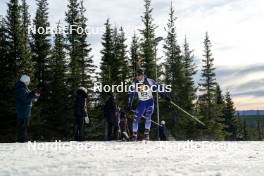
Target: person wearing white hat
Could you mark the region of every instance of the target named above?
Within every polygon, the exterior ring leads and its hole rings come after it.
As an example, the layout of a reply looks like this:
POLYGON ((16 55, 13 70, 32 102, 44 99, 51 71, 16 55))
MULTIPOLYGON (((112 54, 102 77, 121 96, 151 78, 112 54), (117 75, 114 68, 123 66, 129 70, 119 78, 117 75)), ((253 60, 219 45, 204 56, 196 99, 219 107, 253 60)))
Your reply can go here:
POLYGON ((167 139, 167 129, 165 125, 167 123, 163 120, 162 119, 161 124, 159 127, 159 137, 161 141, 166 141, 167 139))
POLYGON ((30 91, 28 88, 28 86, 30 83, 30 77, 27 75, 22 75, 20 79, 16 84, 16 111, 18 118, 18 127, 17 142, 26 142, 27 140, 27 125, 28 119, 31 115, 32 104, 32 100, 35 98, 37 98, 41 95, 40 94, 34 91, 30 91))
POLYGON ((30 82, 30 77, 27 75, 22 75, 20 79, 20 81, 27 85, 28 86, 30 82))

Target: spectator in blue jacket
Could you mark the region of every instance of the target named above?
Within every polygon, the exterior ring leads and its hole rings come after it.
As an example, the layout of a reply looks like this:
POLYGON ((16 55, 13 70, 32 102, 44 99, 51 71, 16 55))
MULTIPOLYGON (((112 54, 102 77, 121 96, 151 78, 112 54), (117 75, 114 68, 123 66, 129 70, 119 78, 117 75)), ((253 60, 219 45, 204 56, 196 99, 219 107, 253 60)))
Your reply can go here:
POLYGON ((18 118, 18 129, 17 142, 26 142, 27 140, 27 127, 28 119, 31 115, 32 104, 32 100, 39 97, 40 95, 39 93, 34 91, 30 91, 28 88, 28 86, 30 83, 30 77, 27 75, 22 75, 20 79, 16 84, 16 111, 18 118))

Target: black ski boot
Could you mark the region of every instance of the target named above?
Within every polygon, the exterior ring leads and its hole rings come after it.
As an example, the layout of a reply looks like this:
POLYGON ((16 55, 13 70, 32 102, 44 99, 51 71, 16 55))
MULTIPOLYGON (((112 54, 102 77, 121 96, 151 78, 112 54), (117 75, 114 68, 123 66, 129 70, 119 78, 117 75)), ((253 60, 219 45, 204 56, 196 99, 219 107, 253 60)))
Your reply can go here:
POLYGON ((144 133, 144 140, 150 141, 148 140, 150 140, 149 135, 149 131, 151 130, 147 129, 146 129, 144 133))
POLYGON ((132 137, 131 140, 132 141, 137 141, 137 134, 138 133, 134 132, 132 137))

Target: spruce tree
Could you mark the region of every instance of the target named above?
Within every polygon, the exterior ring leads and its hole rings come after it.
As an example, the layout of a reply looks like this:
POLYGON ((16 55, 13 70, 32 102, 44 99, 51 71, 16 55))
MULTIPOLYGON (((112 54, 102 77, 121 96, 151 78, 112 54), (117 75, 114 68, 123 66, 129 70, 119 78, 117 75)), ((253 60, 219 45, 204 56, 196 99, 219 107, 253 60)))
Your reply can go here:
MULTIPOLYGON (((66 83, 66 55, 64 49, 64 37, 61 33, 56 33, 54 40, 54 46, 51 53, 50 68, 52 73, 50 83, 50 103, 49 110, 52 115, 48 117, 47 127, 51 133, 50 135, 54 137, 61 139, 70 139, 72 130, 68 130, 72 127, 70 122, 72 118, 69 114, 69 104, 68 91, 66 83)), ((57 31, 61 28, 58 22, 57 31)))
POLYGON ((7 38, 6 28, 4 18, 0 18, 0 54, 1 52, 0 59, 0 85, 1 89, 0 96, 1 97, 0 102, 0 116, 1 120, 0 129, 1 138, 0 141, 3 142, 12 142, 15 140, 16 128, 15 126, 16 122, 16 117, 14 104, 15 102, 13 94, 15 80, 13 69, 14 64, 13 66, 14 59, 10 58, 9 49, 7 38))
POLYGON ((155 39, 155 33, 156 25, 153 24, 152 12, 153 10, 151 6, 151 0, 144 0, 145 3, 144 8, 145 6, 145 10, 144 14, 141 18, 144 25, 144 29, 140 30, 141 36, 142 34, 141 43, 141 50, 142 66, 145 70, 146 75, 151 78, 155 78, 155 66, 156 68, 155 59, 155 50, 156 46, 155 39))
POLYGON ((26 1, 27 0, 22 0, 21 9, 22 24, 23 28, 25 37, 26 35, 27 41, 28 43, 29 41, 29 34, 28 30, 29 32, 30 21, 29 6, 26 1))
MULTIPOLYGON (((170 95, 173 101, 177 104, 182 106, 182 108, 185 108, 186 103, 184 102, 188 99, 184 94, 185 77, 184 72, 183 58, 180 47, 177 42, 177 39, 175 21, 176 21, 175 12, 171 3, 168 22, 166 30, 167 32, 167 37, 166 37, 164 46, 165 52, 165 83, 172 86, 172 92, 170 92, 170 95)), ((172 113, 174 121, 175 134, 177 134, 179 138, 186 138, 185 130, 187 125, 190 121, 189 122, 187 118, 184 118, 184 114, 183 114, 179 111, 177 111, 172 113), (176 123, 176 119, 178 119, 177 124, 176 123), (179 117, 183 115, 183 118, 179 117)))
MULTIPOLYGON (((6 127, 11 127, 8 129, 13 131, 9 134, 15 134, 16 119, 15 102, 15 96, 6 96, 7 95, 14 95, 14 85, 23 73, 32 76, 32 65, 31 58, 28 51, 29 51, 28 45, 26 45, 26 38, 23 31, 24 31, 21 14, 21 7, 18 0, 10 0, 7 6, 8 6, 6 18, 2 22, 1 26, 2 34, 1 39, 3 43, 1 54, 2 62, 7 63, 2 66, 6 67, 5 78, 1 79, 4 83, 3 89, 3 93, 5 93, 5 104, 2 108, 4 109, 6 118, 10 118, 7 120, 6 127), (6 48, 8 52, 5 53, 6 48), (7 53, 7 57, 5 56, 7 53)), ((12 140, 16 139, 13 135, 12 140)))
POLYGON ((236 117, 236 111, 229 91, 227 91, 225 97, 225 101, 224 116, 225 124, 226 128, 224 129, 228 132, 227 133, 226 139, 231 140, 236 140, 238 128, 238 121, 236 117))
POLYGON ((186 101, 185 102, 184 108, 189 112, 193 112, 194 110, 194 102, 196 99, 196 91, 197 89, 195 85, 194 76, 197 72, 195 63, 194 62, 194 57, 192 52, 189 47, 189 43, 187 42, 187 38, 185 37, 183 48, 183 56, 184 74, 185 81, 184 86, 184 96, 186 101))
MULTIPOLYGON (((223 95, 220 85, 217 82, 216 87, 215 94, 215 98, 214 103, 215 101, 216 110, 214 110, 214 114, 216 115, 216 122, 222 125, 223 126, 225 126, 224 117, 225 109, 226 105, 225 98, 223 95)), ((224 133, 228 133, 227 131, 224 131, 224 133)), ((227 134, 223 134, 225 135, 227 134)))
MULTIPOLYGON (((51 112, 49 108, 51 106, 50 101, 50 85, 51 87, 50 81, 52 77, 51 73, 50 64, 50 46, 51 48, 50 39, 50 35, 48 29, 50 25, 48 19, 48 4, 47 0, 37 0, 37 8, 35 18, 33 21, 34 25, 34 31, 31 31, 31 38, 32 58, 35 68, 35 80, 37 88, 41 90, 41 95, 35 109, 38 109, 38 116, 34 116, 31 120, 32 126, 33 129, 43 127, 43 135, 45 138, 49 137, 49 132, 47 128, 44 128, 47 124, 49 119, 53 114, 51 112)), ((36 134, 38 138, 40 134, 36 134)))
POLYGON ((219 117, 220 119, 222 111, 219 111, 219 107, 217 103, 216 88, 217 83, 216 81, 215 68, 213 63, 214 59, 212 56, 211 47, 211 42, 209 38, 208 33, 206 33, 206 36, 204 42, 205 53, 204 55, 202 71, 202 77, 199 84, 200 87, 199 106, 200 115, 202 116, 202 121, 204 121, 207 127, 207 130, 204 130, 203 137, 204 138, 206 138, 218 140, 222 140, 224 137, 223 128, 224 128, 223 124, 219 121, 219 117))
POLYGON ((112 66, 113 78, 116 81, 113 83, 117 84, 121 84, 119 83, 124 82, 128 79, 128 66, 127 47, 124 41, 126 41, 125 34, 122 27, 119 30, 119 32, 115 27, 114 32, 113 40, 114 42, 114 55, 113 62, 114 62, 112 66))
MULTIPOLYGON (((127 80, 128 82, 129 71, 128 62, 127 51, 127 47, 125 43, 126 40, 125 35, 125 34, 122 27, 119 30, 115 29, 114 30, 114 34, 113 38, 114 44, 114 56, 112 68, 114 84, 119 85, 122 81, 124 84, 127 80)), ((118 94, 117 99, 119 104, 126 104, 127 100, 127 96, 126 98, 127 93, 125 92, 123 92, 118 94)))
POLYGON ((116 85, 120 83, 121 82, 120 77, 120 72, 119 68, 121 67, 121 60, 119 59, 120 57, 120 45, 118 29, 115 27, 114 26, 113 33, 113 60, 111 65, 111 74, 110 72, 111 80, 112 80, 111 84, 116 85))
POLYGON ((131 82, 134 78, 136 74, 136 70, 140 68, 141 64, 140 62, 141 62, 140 58, 139 49, 140 49, 139 40, 136 34, 134 32, 134 35, 133 35, 131 44, 130 49, 130 54, 129 65, 131 72, 130 76, 131 80, 131 82))
MULTIPOLYGON (((13 78, 12 77, 13 71, 12 73, 12 68, 14 60, 10 58, 9 57, 9 48, 6 33, 6 27, 4 22, 4 18, 1 18, 0 21, 0 54, 1 52, 0 59, 0 70, 1 82, 0 80, 1 88, 4 90, 2 91, 1 92, 2 96, 0 97, 4 97, 4 95, 8 95, 6 91, 8 91, 9 86, 13 85, 15 83, 11 81, 15 81, 9 78, 13 78)), ((1 98, 1 107, 6 107, 4 106, 3 106, 6 99, 1 98)), ((6 108, 1 108, 1 110, 6 110, 6 108)), ((1 114, 3 114, 2 112, 1 114)))
POLYGON ((17 78, 22 74, 26 74, 31 75, 32 71, 31 58, 29 54, 29 49, 27 45, 25 44, 28 43, 24 40, 28 37, 24 36, 25 32, 22 21, 21 12, 21 7, 18 2, 18 0, 10 0, 9 4, 8 2, 8 7, 6 19, 7 37, 8 44, 10 48, 10 59, 13 59, 13 64, 12 68, 13 72, 13 75, 17 78))
MULTIPOLYGON (((79 42, 80 42, 79 48, 80 60, 81 81, 81 85, 89 89, 89 94, 91 94, 91 90, 93 86, 92 83, 92 73, 93 75, 96 67, 93 63, 93 56, 90 54, 92 50, 90 46, 91 45, 87 43, 88 35, 86 32, 83 32, 80 36, 79 42)), ((87 23, 88 19, 85 16, 85 14, 86 10, 84 6, 83 1, 81 1, 80 6, 80 25, 82 28, 83 29, 87 29, 87 23)))
POLYGON ((66 47, 69 57, 69 82, 72 93, 73 91, 74 93, 81 84, 81 71, 80 64, 81 60, 79 51, 80 49, 80 40, 81 36, 78 32, 77 29, 82 26, 81 25, 80 6, 79 1, 75 0, 69 0, 69 4, 67 6, 66 18, 65 20, 67 24, 66 29, 67 27, 66 34, 67 32, 66 41, 66 47))
POLYGON ((108 18, 105 24, 105 32, 102 37, 102 42, 103 48, 101 51, 102 57, 102 61, 100 67, 101 71, 100 75, 102 84, 105 85, 112 85, 113 81, 114 81, 111 73, 113 68, 112 68, 114 57, 114 52, 113 54, 114 49, 113 34, 113 30, 111 26, 110 21, 108 18))
POLYGON ((32 44, 31 42, 32 50, 32 54, 33 60, 35 67, 35 75, 37 84, 39 88, 43 89, 44 93, 48 92, 47 87, 49 77, 48 68, 49 61, 50 45, 50 35, 47 30, 47 29, 50 25, 48 21, 48 4, 47 0, 37 0, 37 7, 35 19, 33 21, 35 27, 35 31, 32 31, 31 36, 32 34, 32 44))
POLYGON ((25 59, 24 63, 27 68, 26 70, 28 75, 32 78, 32 83, 34 79, 34 66, 32 60, 32 55, 30 45, 29 32, 30 20, 29 7, 26 1, 27 0, 22 0, 22 3, 20 7, 21 9, 21 14, 22 24, 21 29, 22 35, 22 39, 21 39, 23 44, 24 50, 24 55, 25 59))

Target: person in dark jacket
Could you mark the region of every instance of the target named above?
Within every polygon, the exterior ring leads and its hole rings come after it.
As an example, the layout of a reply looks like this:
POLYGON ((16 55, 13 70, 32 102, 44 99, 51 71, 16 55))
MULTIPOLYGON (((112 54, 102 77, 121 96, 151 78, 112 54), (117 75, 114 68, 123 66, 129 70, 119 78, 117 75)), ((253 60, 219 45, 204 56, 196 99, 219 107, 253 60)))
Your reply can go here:
POLYGON ((117 139, 118 128, 117 121, 117 108, 114 96, 112 95, 110 95, 110 96, 106 102, 104 108, 104 116, 106 120, 107 124, 107 140, 112 140, 117 139))
POLYGON ((165 125, 165 121, 161 121, 161 126, 159 126, 159 136, 161 141, 167 141, 167 130, 165 125))
POLYGON ((123 109, 119 111, 118 120, 119 128, 118 133, 119 131, 119 139, 123 141, 129 141, 128 128, 128 124, 125 112, 125 111, 124 107, 123 109))
POLYGON ((84 127, 85 119, 89 118, 88 117, 87 110, 87 103, 86 101, 88 96, 87 91, 87 89, 83 87, 79 87, 76 93, 75 101, 74 112, 76 124, 74 140, 77 141, 83 141, 84 139, 84 127))
POLYGON ((33 99, 37 99, 40 95, 39 93, 35 91, 30 91, 28 88, 29 83, 30 85, 30 77, 26 75, 22 75, 20 79, 16 84, 16 111, 18 118, 18 125, 17 142, 26 142, 27 140, 27 128, 28 118, 31 116, 32 102, 33 99))

